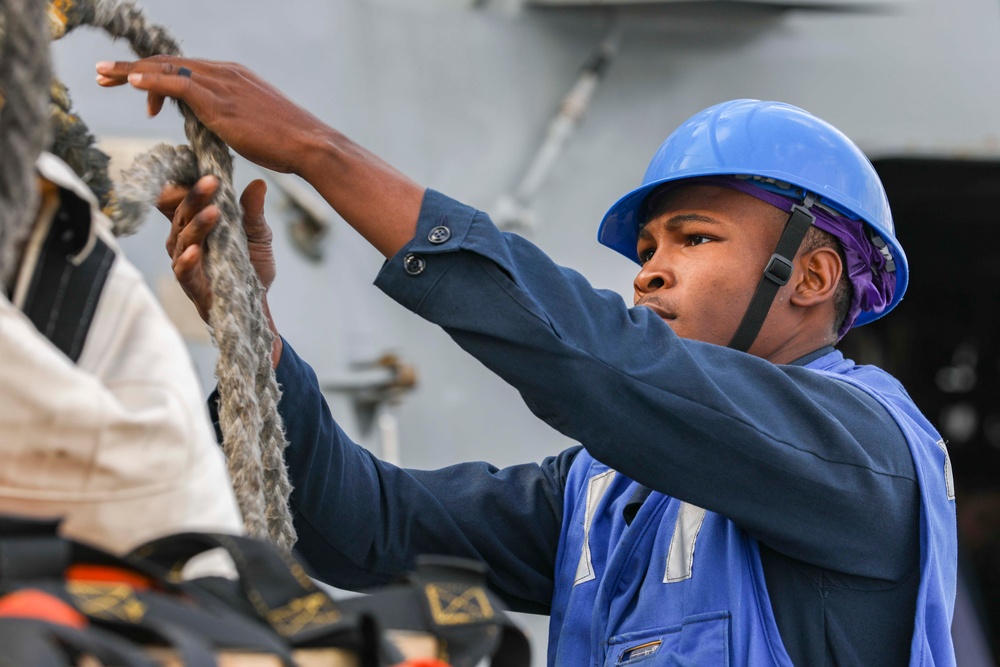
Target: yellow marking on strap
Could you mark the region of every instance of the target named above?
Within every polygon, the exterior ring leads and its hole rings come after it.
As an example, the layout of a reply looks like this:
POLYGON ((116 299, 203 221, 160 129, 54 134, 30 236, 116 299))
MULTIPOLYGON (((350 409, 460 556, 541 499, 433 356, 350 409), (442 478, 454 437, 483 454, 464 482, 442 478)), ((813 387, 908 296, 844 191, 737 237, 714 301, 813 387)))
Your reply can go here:
POLYGON ((131 623, 138 623, 145 615, 147 608, 135 595, 134 589, 128 585, 117 583, 71 582, 67 584, 67 590, 80 610, 85 614, 96 618, 125 621, 131 623))
POLYGON ((294 599, 285 605, 267 612, 266 617, 271 626, 283 637, 291 637, 306 629, 331 625, 339 622, 342 617, 341 613, 324 593, 318 592, 303 597, 294 599))
POLYGON ((494 612, 484 589, 478 586, 464 586, 460 584, 436 584, 432 583, 425 586, 425 591, 430 604, 433 620, 439 625, 454 625, 469 624, 493 619, 494 612))

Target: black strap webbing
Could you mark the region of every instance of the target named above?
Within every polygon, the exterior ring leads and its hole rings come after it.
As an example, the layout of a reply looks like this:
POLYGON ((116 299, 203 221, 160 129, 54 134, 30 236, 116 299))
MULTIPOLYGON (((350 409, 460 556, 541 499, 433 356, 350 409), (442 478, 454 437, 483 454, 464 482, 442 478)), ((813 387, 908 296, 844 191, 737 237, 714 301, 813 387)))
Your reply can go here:
POLYGON ((804 205, 795 205, 776 247, 764 271, 755 293, 737 330, 730 342, 728 347, 741 351, 746 352, 754 342, 765 320, 778 289, 789 281, 792 275, 793 267, 792 261, 807 231, 815 221, 815 216, 808 210, 812 203, 809 199, 804 205))
POLYGON ((114 251, 98 237, 86 257, 79 257, 89 239, 91 221, 89 204, 63 189, 59 209, 43 245, 29 288, 23 310, 41 334, 47 338, 74 363, 79 359, 101 295, 115 257, 114 251))

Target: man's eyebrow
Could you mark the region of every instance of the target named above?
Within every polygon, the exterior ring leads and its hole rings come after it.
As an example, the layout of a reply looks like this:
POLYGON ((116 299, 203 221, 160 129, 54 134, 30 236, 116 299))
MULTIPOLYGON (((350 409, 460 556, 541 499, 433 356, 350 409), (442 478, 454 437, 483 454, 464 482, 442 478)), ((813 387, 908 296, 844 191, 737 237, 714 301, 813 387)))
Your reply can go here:
MULTIPOLYGON (((659 224, 665 224, 668 231, 674 231, 681 227, 685 224, 691 222, 699 222, 713 224, 721 224, 721 221, 715 218, 695 213, 688 213, 672 216, 659 224)), ((647 234, 646 229, 649 223, 648 222, 639 229, 639 236, 641 237, 647 234)))

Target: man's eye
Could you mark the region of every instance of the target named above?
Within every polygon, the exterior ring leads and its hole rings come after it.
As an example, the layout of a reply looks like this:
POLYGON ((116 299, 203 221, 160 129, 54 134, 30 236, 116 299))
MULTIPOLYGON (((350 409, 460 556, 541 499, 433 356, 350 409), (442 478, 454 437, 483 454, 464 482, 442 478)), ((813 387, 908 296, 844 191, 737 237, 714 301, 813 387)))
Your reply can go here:
POLYGON ((643 249, 639 250, 638 256, 641 264, 644 264, 651 260, 655 253, 655 249, 651 248, 649 249, 643 249))
POLYGON ((704 244, 713 240, 712 238, 707 236, 695 234, 688 236, 688 245, 695 246, 704 244))

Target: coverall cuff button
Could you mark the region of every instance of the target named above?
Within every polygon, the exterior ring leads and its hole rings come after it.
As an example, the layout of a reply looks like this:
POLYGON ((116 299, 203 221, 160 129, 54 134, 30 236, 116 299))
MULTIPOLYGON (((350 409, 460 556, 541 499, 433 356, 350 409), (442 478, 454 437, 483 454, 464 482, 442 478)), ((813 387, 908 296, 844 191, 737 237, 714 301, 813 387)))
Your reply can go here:
POLYGON ((415 253, 408 253, 403 259, 403 268, 407 274, 415 276, 420 274, 426 269, 426 259, 415 253))

